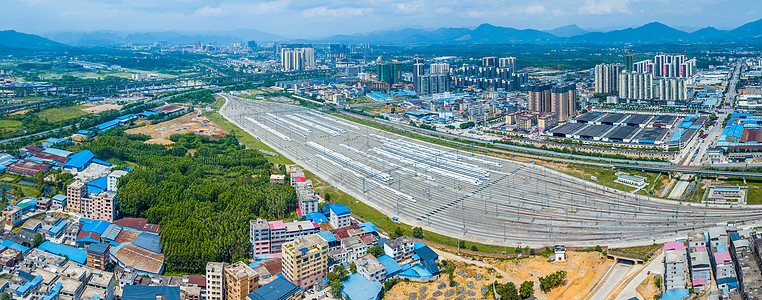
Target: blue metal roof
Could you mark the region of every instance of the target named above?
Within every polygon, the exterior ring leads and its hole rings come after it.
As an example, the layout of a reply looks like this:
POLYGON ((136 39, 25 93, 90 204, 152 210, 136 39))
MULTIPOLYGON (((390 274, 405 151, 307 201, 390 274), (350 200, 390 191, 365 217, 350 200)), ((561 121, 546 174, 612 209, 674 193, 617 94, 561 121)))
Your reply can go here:
POLYGON ((157 299, 157 295, 158 296, 162 295, 164 300, 180 300, 180 286, 148 286, 132 285, 128 285, 123 288, 122 300, 136 300, 153 299, 157 299))
POLYGON ((132 243, 137 246, 145 249, 151 251, 158 253, 161 253, 160 237, 156 234, 148 232, 141 232, 135 239, 132 243))
POLYGON ((64 164, 64 168, 75 168, 79 169, 82 168, 92 160, 95 155, 90 150, 85 150, 72 155, 71 155, 69 160, 64 164))
POLYGON ((369 222, 366 222, 358 224, 359 227, 363 229, 365 233, 370 233, 379 231, 378 230, 378 229, 373 223, 369 222))
POLYGON ((401 270, 401 267, 394 259, 387 255, 383 255, 377 258, 379 262, 385 266, 387 276, 391 276, 391 275, 395 274, 401 270))
POLYGON ((87 252, 84 250, 60 244, 49 241, 46 241, 38 247, 38 249, 52 254, 68 257, 71 260, 82 264, 86 263, 87 256, 87 252))
POLYGON ((72 152, 58 149, 54 148, 48 148, 44 150, 41 152, 63 157, 67 157, 72 154, 72 152))
POLYGON ((378 296, 382 289, 381 283, 376 280, 370 281, 355 272, 349 276, 347 281, 343 282, 344 287, 342 293, 345 297, 351 300, 373 300, 378 298, 378 296))
POLYGON ((41 282, 43 278, 42 275, 37 275, 34 279, 23 284, 16 290, 16 295, 22 297, 26 295, 30 290, 31 289, 37 286, 41 282))
POLYGON ((31 249, 9 240, 6 240, 1 243, 0 242, 0 247, 5 248, 5 247, 9 247, 22 252, 23 253, 25 253, 31 249))
POLYGON ((108 162, 98 159, 93 159, 92 162, 95 163, 106 166, 112 166, 112 164, 108 162))
POLYGON ((431 249, 427 246, 426 246, 415 249, 414 252, 423 260, 429 260, 436 261, 438 258, 438 254, 431 249))
POLYGON ((337 240, 335 236, 332 232, 328 231, 322 231, 317 233, 320 236, 325 240, 328 242, 336 242, 337 240))
POLYGON ((341 215, 350 214, 350 210, 343 204, 337 203, 339 204, 335 204, 331 205, 330 209, 333 213, 337 215, 341 215))
POLYGON ((281 277, 277 277, 277 278, 269 283, 261 286, 246 296, 252 300, 283 300, 287 299, 302 290, 301 288, 287 280, 281 277))
POLYGON ((49 230, 52 236, 58 236, 59 233, 68 226, 68 223, 64 221, 61 221, 59 222, 49 230))
POLYGON ((61 201, 65 201, 67 198, 67 196, 59 194, 57 194, 52 197, 53 200, 61 201))
POLYGON ((399 275, 400 277, 417 278, 429 278, 433 277, 433 274, 424 268, 420 266, 416 265, 404 271, 399 275))
POLYGON ((310 220, 316 223, 319 223, 328 222, 328 218, 323 214, 319 212, 314 212, 305 216, 306 220, 310 220))
POLYGON ((93 243, 88 246, 86 251, 89 252, 99 254, 105 254, 109 247, 109 245, 104 243, 93 243))
POLYGON ((106 221, 98 220, 92 220, 84 218, 80 218, 80 222, 84 225, 81 227, 81 231, 85 231, 97 233, 97 234, 102 235, 111 223, 106 221))
POLYGON ((57 295, 59 294, 60 290, 62 287, 62 283, 60 282, 58 282, 51 290, 49 294, 42 298, 42 300, 52 300, 57 299, 57 295))

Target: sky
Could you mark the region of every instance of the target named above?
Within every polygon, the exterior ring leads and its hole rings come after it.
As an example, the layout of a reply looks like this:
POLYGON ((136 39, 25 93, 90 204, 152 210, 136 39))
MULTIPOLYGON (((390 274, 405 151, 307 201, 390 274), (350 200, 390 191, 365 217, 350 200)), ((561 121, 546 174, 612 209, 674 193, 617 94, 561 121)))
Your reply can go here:
POLYGON ((733 28, 762 17, 762 7, 759 0, 504 0, 225 0, 2 0, 0 7, 0 28, 39 34, 52 31, 82 31, 105 30, 130 31, 222 31, 240 29, 255 29, 291 38, 317 38, 340 34, 349 34, 407 27, 426 28, 451 27, 474 27, 483 23, 523 29, 528 28, 544 30, 572 24, 585 28, 617 28, 634 27, 656 21, 675 27, 699 28, 709 26, 725 29, 733 28))

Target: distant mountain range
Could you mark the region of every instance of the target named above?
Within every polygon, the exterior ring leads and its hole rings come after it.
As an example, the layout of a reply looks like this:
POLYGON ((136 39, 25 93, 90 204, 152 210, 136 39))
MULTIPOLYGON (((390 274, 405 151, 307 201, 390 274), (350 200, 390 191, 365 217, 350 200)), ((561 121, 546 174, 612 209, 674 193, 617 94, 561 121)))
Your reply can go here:
POLYGON ((190 44, 197 42, 208 43, 228 43, 254 40, 255 41, 282 41, 287 39, 281 36, 276 35, 256 30, 246 29, 237 29, 239 30, 227 31, 177 32, 170 31, 156 32, 135 32, 101 31, 82 32, 74 31, 58 31, 45 33, 41 35, 51 40, 62 43, 75 46, 109 46, 122 45, 130 43, 135 44, 150 44, 158 42, 165 42, 171 45, 190 44))
MULTIPOLYGON (((575 25, 565 26, 545 31, 530 29, 518 29, 484 24, 472 29, 467 28, 445 27, 434 29, 406 28, 345 35, 338 35, 310 41, 318 43, 363 43, 396 45, 423 44, 563 44, 643 44, 674 43, 724 43, 728 42, 753 44, 762 43, 762 19, 728 30, 724 30, 708 27, 691 32, 682 31, 658 22, 649 23, 639 27, 622 29, 605 32, 588 32, 575 25)), ((74 46, 82 47, 99 46, 106 47, 127 44, 151 44, 157 42, 166 42, 171 45, 199 42, 206 43, 219 43, 242 42, 252 40, 259 42, 288 41, 288 38, 256 30, 246 30, 241 29, 229 31, 176 32, 171 31, 157 32, 133 32, 99 31, 86 32, 60 31, 46 33, 41 36, 16 32, 12 30, 0 31, 0 53, 19 50, 56 50, 74 46)))
POLYGON ((546 31, 541 31, 530 29, 521 30, 507 27, 501 27, 488 24, 483 24, 474 29, 446 27, 433 30, 414 29, 410 28, 349 35, 337 35, 321 40, 323 42, 357 42, 387 44, 462 44, 466 43, 485 44, 519 43, 530 44, 553 43, 594 43, 598 44, 615 43, 649 44, 662 43, 707 43, 718 42, 762 43, 762 18, 731 30, 721 30, 711 27, 700 29, 691 33, 673 28, 658 22, 649 23, 639 27, 603 32, 588 32, 575 25, 561 27, 546 31))
POLYGON ((22 33, 12 30, 0 31, 0 53, 7 53, 19 50, 58 50, 68 48, 70 48, 70 46, 41 37, 37 35, 22 33))

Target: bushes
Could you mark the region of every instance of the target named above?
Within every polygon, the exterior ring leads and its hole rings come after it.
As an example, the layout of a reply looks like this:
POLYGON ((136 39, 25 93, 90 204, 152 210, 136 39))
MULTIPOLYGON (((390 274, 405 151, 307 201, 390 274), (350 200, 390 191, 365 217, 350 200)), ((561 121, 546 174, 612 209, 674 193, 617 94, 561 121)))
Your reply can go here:
POLYGON ((560 270, 544 277, 539 278, 541 290, 545 292, 549 291, 549 290, 562 284, 566 278, 567 274, 565 270, 560 270))

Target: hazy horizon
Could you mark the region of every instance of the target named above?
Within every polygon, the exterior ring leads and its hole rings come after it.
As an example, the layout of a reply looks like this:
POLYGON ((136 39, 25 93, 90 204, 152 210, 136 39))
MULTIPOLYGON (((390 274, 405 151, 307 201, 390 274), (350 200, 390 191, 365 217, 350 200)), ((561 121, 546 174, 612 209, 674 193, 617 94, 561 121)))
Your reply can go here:
POLYGON ((552 0, 522 2, 489 0, 467 1, 443 0, 409 0, 403 1, 381 0, 359 1, 333 0, 319 0, 305 3, 289 0, 254 1, 230 0, 7 0, 0 15, 0 28, 39 34, 56 31, 95 31, 100 30, 123 31, 228 31, 240 29, 254 29, 292 39, 304 38, 313 39, 339 34, 349 34, 408 27, 428 28, 451 27, 474 27, 483 23, 516 28, 546 30, 573 24, 586 29, 637 27, 650 22, 660 22, 676 28, 695 29, 711 26, 722 29, 734 28, 762 17, 762 10, 757 0, 594 0, 574 1, 552 0))

